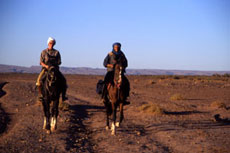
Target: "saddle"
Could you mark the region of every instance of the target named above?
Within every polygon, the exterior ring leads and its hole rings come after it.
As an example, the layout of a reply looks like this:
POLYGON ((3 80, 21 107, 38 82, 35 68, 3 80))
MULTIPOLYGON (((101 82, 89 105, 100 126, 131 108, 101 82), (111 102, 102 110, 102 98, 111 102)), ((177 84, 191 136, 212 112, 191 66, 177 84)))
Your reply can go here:
POLYGON ((44 73, 41 78, 41 86, 45 85, 44 84, 44 82, 46 78, 48 73, 46 69, 44 72, 44 73))
POLYGON ((54 68, 56 67, 52 66, 49 68, 49 70, 45 69, 44 73, 41 78, 41 85, 43 85, 45 80, 47 76, 50 69, 54 68))

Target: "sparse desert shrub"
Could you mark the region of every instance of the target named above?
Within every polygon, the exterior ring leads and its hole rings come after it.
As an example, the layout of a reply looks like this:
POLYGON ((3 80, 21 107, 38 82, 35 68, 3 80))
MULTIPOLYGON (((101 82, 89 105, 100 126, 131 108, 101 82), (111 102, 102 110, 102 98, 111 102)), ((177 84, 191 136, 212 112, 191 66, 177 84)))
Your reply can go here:
POLYGON ((211 76, 217 77, 221 77, 221 75, 217 73, 216 73, 211 76))
POLYGON ((230 74, 226 73, 222 76, 225 77, 230 77, 230 74))
POLYGON ((218 77, 230 77, 230 74, 228 73, 224 73, 226 74, 221 75, 217 73, 216 73, 211 76, 218 77))
POLYGON ((214 108, 222 108, 227 109, 227 108, 226 104, 220 101, 215 101, 213 102, 212 102, 210 106, 214 108))
POLYGON ((186 79, 190 78, 188 77, 190 76, 184 75, 182 76, 181 77, 181 78, 186 79))
POLYGON ((160 78, 162 80, 168 78, 170 76, 161 75, 160 78))
POLYGON ((220 80, 224 81, 228 81, 229 79, 225 77, 220 80))
POLYGON ((173 79, 177 79, 176 80, 180 79, 180 77, 175 75, 174 77, 173 75, 173 79))
POLYGON ((165 112, 161 107, 155 104, 144 104, 140 106, 139 109, 145 113, 156 115, 163 115, 165 112))
POLYGON ((156 82, 160 83, 163 82, 163 81, 164 80, 160 79, 156 82))
POLYGON ((177 100, 184 100, 185 99, 181 94, 177 93, 178 94, 175 94, 170 97, 170 100, 174 101, 177 100))
POLYGON ((155 84, 156 82, 152 80, 149 80, 149 84, 155 84))

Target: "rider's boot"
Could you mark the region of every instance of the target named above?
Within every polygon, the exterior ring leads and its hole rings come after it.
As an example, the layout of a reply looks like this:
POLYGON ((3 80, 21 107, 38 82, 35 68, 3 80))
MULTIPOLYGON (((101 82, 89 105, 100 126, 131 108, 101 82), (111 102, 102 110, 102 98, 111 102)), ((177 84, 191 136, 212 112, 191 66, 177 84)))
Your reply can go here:
POLYGON ((131 102, 126 99, 128 98, 126 98, 123 104, 124 105, 129 105, 130 103, 131 102))
POLYGON ((102 100, 102 101, 106 106, 109 102, 109 100, 107 95, 105 95, 102 100))
POLYGON ((103 93, 102 100, 102 101, 105 105, 108 101, 108 98, 106 93, 103 93))
POLYGON ((38 94, 37 101, 42 103, 43 101, 42 89, 41 85, 36 87, 39 89, 38 90, 38 94))
POLYGON ((129 102, 128 98, 130 94, 130 84, 127 78, 125 76, 125 80, 124 80, 126 83, 126 90, 125 88, 126 94, 125 92, 126 97, 124 103, 124 105, 129 105, 130 104, 130 100, 129 102))
POLYGON ((101 99, 102 97, 102 101, 105 105, 106 104, 109 102, 108 95, 106 94, 108 94, 107 90, 107 86, 105 84, 103 88, 102 96, 101 99))
POLYGON ((68 97, 66 97, 66 87, 62 92, 62 101, 64 101, 68 100, 68 97))
POLYGON ((126 90, 128 90, 127 95, 126 99, 125 97, 124 105, 129 105, 130 103, 129 99, 128 101, 129 93, 129 88, 126 90))

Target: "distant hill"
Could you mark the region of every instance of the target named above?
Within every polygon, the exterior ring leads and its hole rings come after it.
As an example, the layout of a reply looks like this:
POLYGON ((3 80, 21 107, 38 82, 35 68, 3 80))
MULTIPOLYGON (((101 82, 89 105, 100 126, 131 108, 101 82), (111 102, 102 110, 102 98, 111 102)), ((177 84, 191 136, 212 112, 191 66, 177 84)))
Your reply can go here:
MULTIPOLYGON (((230 73, 230 71, 203 71, 183 70, 169 70, 151 69, 127 69, 127 74, 130 75, 206 75, 221 74, 230 73)), ((106 73, 106 69, 97 68, 79 67, 61 67, 61 71, 66 74, 75 74, 94 75, 103 75, 106 73)), ((41 69, 41 67, 40 66, 36 66, 26 67, 20 66, 8 65, 0 64, 0 73, 39 73, 41 69)))

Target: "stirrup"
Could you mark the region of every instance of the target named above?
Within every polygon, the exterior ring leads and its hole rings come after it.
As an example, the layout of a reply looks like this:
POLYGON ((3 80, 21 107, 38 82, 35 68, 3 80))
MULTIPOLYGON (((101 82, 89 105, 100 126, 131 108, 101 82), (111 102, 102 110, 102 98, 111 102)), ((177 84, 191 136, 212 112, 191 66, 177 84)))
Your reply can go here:
POLYGON ((68 100, 68 97, 64 96, 63 98, 62 96, 62 101, 64 101, 68 100))
POLYGON ((102 103, 106 103, 106 100, 102 98, 101 101, 102 103))
POLYGON ((109 103, 109 100, 102 99, 102 103, 106 105, 109 103))
POLYGON ((124 101, 123 105, 129 105, 130 103, 130 101, 124 101))
POLYGON ((43 96, 38 96, 37 99, 37 101, 42 102, 43 102, 44 99, 43 96))

